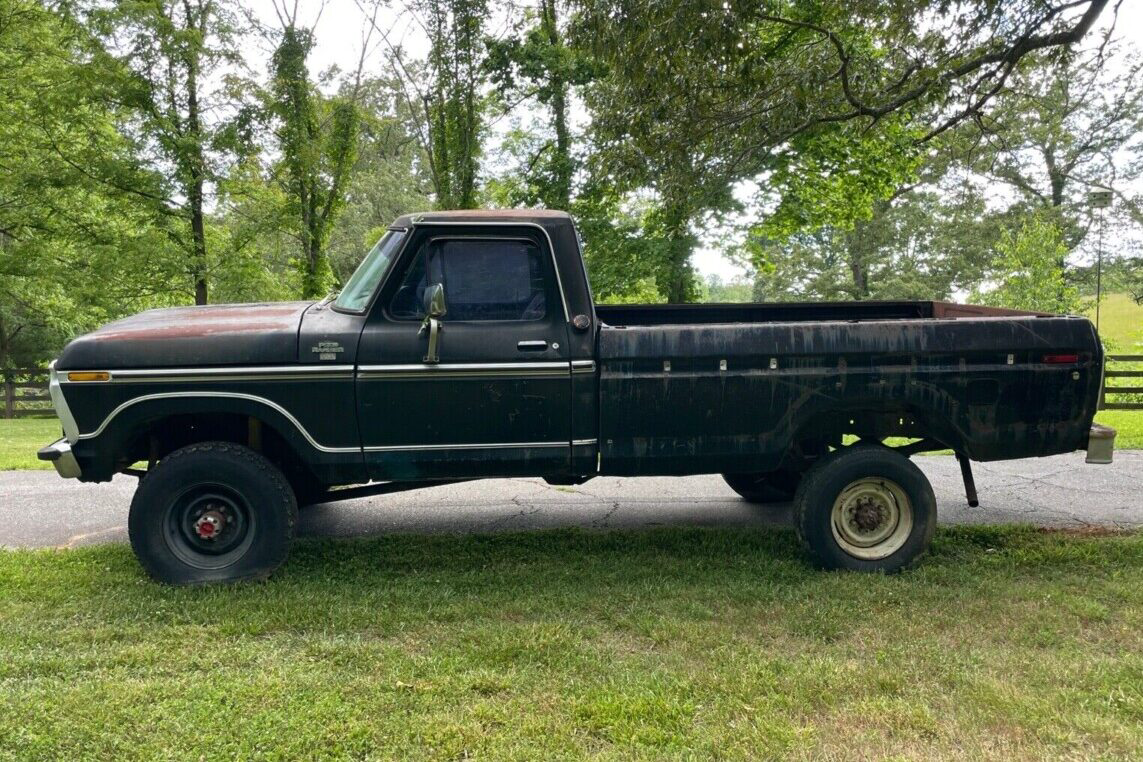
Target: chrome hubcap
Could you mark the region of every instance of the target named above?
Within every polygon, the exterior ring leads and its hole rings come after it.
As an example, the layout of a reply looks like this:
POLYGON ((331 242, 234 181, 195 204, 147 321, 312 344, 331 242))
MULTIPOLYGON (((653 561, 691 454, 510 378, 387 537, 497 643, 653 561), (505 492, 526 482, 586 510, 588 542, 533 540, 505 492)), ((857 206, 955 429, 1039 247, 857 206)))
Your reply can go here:
POLYGON ((866 477, 852 482, 841 491, 834 502, 831 513, 831 527, 834 538, 845 552, 857 558, 865 560, 878 560, 893 554, 903 546, 913 528, 913 513, 911 504, 903 489, 893 481, 882 477, 866 477))

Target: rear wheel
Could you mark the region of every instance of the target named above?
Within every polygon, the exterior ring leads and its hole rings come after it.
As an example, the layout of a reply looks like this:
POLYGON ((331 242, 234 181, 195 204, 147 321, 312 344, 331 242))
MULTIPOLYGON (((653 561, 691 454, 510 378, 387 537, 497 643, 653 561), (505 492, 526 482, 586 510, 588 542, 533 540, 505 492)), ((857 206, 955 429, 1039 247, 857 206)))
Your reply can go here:
POLYGON ((731 474, 723 474, 722 477, 729 487, 746 500, 755 503, 784 503, 792 500, 803 475, 800 471, 779 470, 765 473, 731 474))
POLYGON ((131 545, 144 569, 159 582, 181 585, 236 581, 266 577, 285 561, 294 531, 297 510, 294 494, 281 472, 263 456, 243 446, 226 442, 209 442, 190 445, 165 456, 142 480, 132 501, 128 524, 131 545))
POLYGON ((800 537, 817 564, 826 568, 895 572, 914 562, 929 547, 936 524, 936 504, 931 486, 922 472, 907 458, 883 446, 859 444, 834 453, 810 469, 798 489, 794 501, 794 520, 800 537))

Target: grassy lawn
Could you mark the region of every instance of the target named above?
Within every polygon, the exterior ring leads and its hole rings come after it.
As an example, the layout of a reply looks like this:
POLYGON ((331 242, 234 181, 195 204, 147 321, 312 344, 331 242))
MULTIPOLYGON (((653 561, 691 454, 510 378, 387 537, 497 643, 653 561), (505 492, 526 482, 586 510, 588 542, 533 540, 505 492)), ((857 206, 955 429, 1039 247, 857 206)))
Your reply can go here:
POLYGON ((0 470, 35 469, 52 469, 51 463, 39 461, 36 457, 36 451, 60 437, 60 424, 55 418, 37 419, 0 419, 0 470))
POLYGON ((1096 414, 1095 421, 1116 429, 1117 433, 1115 444, 1116 450, 1143 449, 1143 410, 1131 410, 1125 411, 1105 410, 1096 414))
POLYGON ((671 529, 618 533, 564 531, 486 536, 397 536, 362 540, 301 542, 284 570, 269 582, 226 589, 168 589, 147 582, 126 547, 0 552, 0 759, 170 759, 350 757, 398 759, 711 758, 1142 758, 1143 754, 1143 535, 1076 535, 1017 528, 957 528, 938 531, 932 552, 917 570, 893 577, 818 572, 806 567, 790 531, 671 529))
MULTIPOLYGON (((1143 354, 1143 305, 1138 305, 1126 294, 1110 294, 1105 296, 1101 305, 1099 334, 1106 340, 1110 340, 1113 354, 1143 354)), ((1094 307, 1085 314, 1094 321, 1094 307)))

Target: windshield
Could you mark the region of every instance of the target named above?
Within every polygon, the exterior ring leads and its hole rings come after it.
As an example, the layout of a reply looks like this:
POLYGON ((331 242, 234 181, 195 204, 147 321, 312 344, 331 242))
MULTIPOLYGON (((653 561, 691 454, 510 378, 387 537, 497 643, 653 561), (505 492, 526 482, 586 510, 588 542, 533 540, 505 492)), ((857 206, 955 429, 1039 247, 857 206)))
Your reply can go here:
POLYGON ((390 229, 371 249, 348 281, 335 302, 335 307, 360 313, 365 308, 406 234, 406 230, 390 229))

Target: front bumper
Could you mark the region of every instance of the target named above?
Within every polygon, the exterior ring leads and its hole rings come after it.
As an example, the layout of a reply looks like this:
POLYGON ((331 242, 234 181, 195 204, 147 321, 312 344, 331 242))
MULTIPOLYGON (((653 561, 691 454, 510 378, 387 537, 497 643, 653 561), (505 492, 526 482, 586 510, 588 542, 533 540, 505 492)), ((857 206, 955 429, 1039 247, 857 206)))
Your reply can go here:
POLYGON ((59 475, 65 478, 80 478, 81 470, 69 443, 66 438, 62 438, 40 449, 37 454, 38 459, 51 462, 59 475))
POLYGON ((1086 463, 1093 464, 1108 464, 1112 463, 1116 430, 1110 427, 1093 423, 1088 438, 1086 463))

